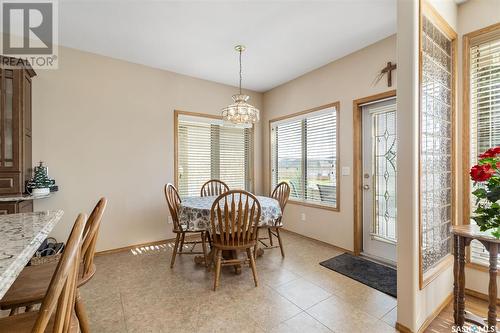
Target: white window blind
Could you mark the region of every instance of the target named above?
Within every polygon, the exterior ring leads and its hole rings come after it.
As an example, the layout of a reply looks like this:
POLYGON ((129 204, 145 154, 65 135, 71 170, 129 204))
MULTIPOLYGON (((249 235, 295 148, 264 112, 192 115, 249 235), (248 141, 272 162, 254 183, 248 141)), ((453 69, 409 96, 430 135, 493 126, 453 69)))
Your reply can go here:
MULTIPOLYGON (((495 34, 478 42, 472 43, 470 49, 470 99, 471 121, 471 162, 473 166, 477 161, 477 156, 487 150, 488 148, 500 145, 500 31, 495 34)), ((471 244, 471 261, 478 264, 489 265, 489 254, 479 242, 473 241, 471 244)), ((475 210, 475 197, 471 194, 471 210, 475 210)))
POLYGON ((321 110, 271 123, 271 142, 272 186, 276 186, 280 182, 284 181, 288 182, 291 188, 290 196, 292 200, 317 204, 337 208, 337 111, 335 106, 329 106, 321 110))
POLYGON ((253 148, 253 129, 223 123, 222 120, 188 115, 179 115, 177 124, 177 155, 177 183, 180 196, 199 196, 201 187, 205 182, 211 179, 219 179, 223 181, 232 189, 244 189, 252 192, 253 148))

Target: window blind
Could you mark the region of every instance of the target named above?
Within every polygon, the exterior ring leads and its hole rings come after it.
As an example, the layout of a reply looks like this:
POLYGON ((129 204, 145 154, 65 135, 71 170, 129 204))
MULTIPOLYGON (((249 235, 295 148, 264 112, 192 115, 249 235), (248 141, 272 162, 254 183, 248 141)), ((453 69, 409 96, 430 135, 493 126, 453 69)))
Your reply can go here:
POLYGON ((253 154, 253 129, 235 125, 222 123, 222 120, 209 118, 184 115, 179 115, 177 123, 177 178, 178 190, 181 197, 188 196, 199 196, 201 187, 205 182, 211 179, 219 179, 223 181, 232 189, 244 189, 252 192, 253 154))
MULTIPOLYGON (((477 163, 477 156, 487 150, 488 148, 500 145, 500 31, 497 34, 481 41, 472 44, 470 48, 470 99, 471 121, 471 164, 477 163)), ((478 264, 489 265, 489 254, 479 242, 473 241, 471 244, 471 261, 478 264)), ((475 208, 475 197, 471 194, 471 206, 472 212, 475 208)))
POLYGON ((303 115, 271 123, 271 142, 272 186, 274 187, 280 182, 284 181, 288 182, 291 188, 291 200, 313 203, 326 206, 337 207, 337 112, 336 107, 330 107, 303 115))

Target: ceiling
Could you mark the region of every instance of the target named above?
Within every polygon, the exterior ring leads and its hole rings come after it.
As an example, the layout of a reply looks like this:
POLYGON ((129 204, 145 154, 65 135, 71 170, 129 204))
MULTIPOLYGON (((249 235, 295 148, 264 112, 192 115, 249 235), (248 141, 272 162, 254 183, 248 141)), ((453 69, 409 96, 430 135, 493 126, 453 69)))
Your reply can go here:
POLYGON ((243 87, 257 91, 265 91, 384 38, 396 32, 396 0, 342 0, 320 1, 186 1, 91 1, 59 0, 59 40, 61 45, 70 47, 230 85, 238 85, 238 63, 234 45, 242 43, 248 47, 243 56, 243 87))

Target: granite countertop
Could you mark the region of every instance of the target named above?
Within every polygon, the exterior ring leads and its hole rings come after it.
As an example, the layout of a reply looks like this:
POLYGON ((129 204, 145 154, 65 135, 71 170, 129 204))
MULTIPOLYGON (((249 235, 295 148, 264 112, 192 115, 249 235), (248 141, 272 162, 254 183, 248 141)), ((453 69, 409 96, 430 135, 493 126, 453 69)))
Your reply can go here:
POLYGON ((46 211, 27 213, 0 215, 0 299, 4 296, 7 291, 38 248, 54 227, 61 218, 63 214, 62 210, 46 211))
POLYGON ((23 195, 5 196, 0 196, 0 202, 16 202, 20 201, 31 200, 47 198, 51 196, 51 194, 41 195, 37 195, 37 196, 26 194, 21 194, 23 195))

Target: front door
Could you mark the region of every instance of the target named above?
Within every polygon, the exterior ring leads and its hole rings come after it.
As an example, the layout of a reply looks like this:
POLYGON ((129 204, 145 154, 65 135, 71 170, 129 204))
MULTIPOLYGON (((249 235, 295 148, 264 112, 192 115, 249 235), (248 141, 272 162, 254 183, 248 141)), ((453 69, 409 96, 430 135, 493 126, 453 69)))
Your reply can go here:
POLYGON ((396 162, 397 152, 396 119, 396 98, 370 104, 362 107, 363 177, 363 254, 391 264, 396 264, 396 238, 397 234, 396 215, 396 178, 397 166, 396 162))

